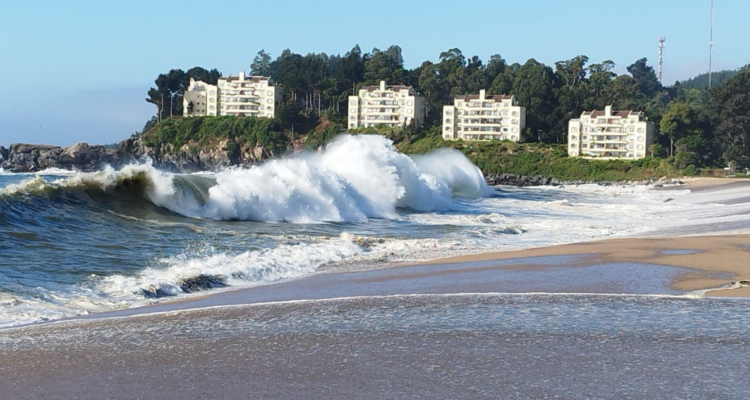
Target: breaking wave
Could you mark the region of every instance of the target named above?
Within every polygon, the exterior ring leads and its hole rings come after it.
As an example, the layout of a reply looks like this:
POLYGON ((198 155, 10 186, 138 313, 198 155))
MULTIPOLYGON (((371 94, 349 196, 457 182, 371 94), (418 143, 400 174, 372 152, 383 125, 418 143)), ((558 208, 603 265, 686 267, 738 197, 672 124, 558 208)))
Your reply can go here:
POLYGON ((357 222, 372 218, 398 219, 398 207, 420 212, 461 210, 461 204, 455 201, 456 197, 484 197, 491 193, 480 170, 458 151, 444 149, 430 154, 412 158, 396 151, 391 141, 383 137, 371 135, 355 136, 343 135, 317 153, 304 153, 297 157, 272 161, 247 169, 234 169, 212 174, 179 175, 160 172, 149 165, 129 166, 117 171, 111 168, 95 173, 80 173, 55 180, 38 175, 22 183, 8 186, 0 192, 0 199, 15 196, 31 195, 48 197, 71 191, 115 195, 125 192, 142 194, 141 198, 183 216, 221 220, 244 220, 304 223, 329 221, 336 222, 357 222))

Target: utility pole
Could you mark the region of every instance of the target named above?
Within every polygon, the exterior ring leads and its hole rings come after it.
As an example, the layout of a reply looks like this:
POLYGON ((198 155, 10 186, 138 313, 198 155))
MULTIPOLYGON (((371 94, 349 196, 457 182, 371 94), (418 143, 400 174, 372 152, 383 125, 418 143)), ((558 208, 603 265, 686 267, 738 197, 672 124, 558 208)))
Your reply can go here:
POLYGON ((711 16, 710 25, 709 48, 709 60, 708 83, 708 89, 711 90, 712 76, 712 59, 713 37, 713 29, 714 7, 714 2, 715 1, 711 0, 711 16))
POLYGON ((659 49, 658 56, 659 54, 658 67, 658 79, 661 84, 662 82, 663 60, 663 54, 664 46, 666 39, 663 35, 659 39, 659 49))

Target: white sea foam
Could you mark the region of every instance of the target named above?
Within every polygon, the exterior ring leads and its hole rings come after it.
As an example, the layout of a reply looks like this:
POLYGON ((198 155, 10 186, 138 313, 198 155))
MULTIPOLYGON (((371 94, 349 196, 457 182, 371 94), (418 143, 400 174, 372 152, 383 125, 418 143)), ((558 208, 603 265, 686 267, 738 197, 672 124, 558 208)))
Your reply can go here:
POLYGON ((271 283, 281 280, 296 278, 314 273, 317 268, 323 265, 340 261, 365 252, 351 241, 351 236, 344 234, 341 238, 321 241, 317 243, 300 243, 292 245, 280 245, 272 249, 245 252, 240 254, 233 255, 208 251, 206 255, 184 254, 160 260, 158 266, 147 268, 136 276, 115 275, 97 279, 94 283, 94 288, 106 294, 107 298, 128 301, 134 301, 142 298, 141 290, 157 291, 165 295, 174 295, 182 293, 179 280, 203 275, 220 276, 227 278, 229 284, 236 287, 245 287, 271 283))
POLYGON ((272 161, 246 170, 238 169, 221 172, 215 175, 216 184, 198 201, 175 201, 176 188, 157 187, 148 193, 152 201, 175 212, 188 216, 216 219, 231 219, 265 221, 284 221, 301 223, 327 221, 363 221, 369 218, 398 219, 397 208, 406 208, 417 211, 445 211, 461 209, 460 205, 454 201, 454 197, 480 197, 487 194, 488 190, 481 172, 459 152, 447 150, 413 159, 396 151, 391 142, 383 137, 370 135, 360 136, 342 135, 319 153, 304 153, 294 158, 272 161))

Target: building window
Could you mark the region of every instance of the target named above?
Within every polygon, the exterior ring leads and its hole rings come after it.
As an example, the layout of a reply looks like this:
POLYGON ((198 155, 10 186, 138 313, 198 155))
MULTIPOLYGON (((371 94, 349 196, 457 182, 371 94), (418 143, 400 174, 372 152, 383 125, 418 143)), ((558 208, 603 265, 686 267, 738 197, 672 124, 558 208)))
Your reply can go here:
POLYGON ((516 140, 516 136, 515 135, 511 135, 511 140, 516 140))
POLYGON ((577 128, 573 127, 572 129, 571 127, 571 132, 573 132, 573 133, 577 132, 577 128))
POLYGON ((512 116, 517 116, 517 112, 515 111, 513 111, 512 114, 512 116))
POLYGON ((588 146, 588 145, 584 143, 581 147, 583 148, 587 148, 588 146))
POLYGON ((451 123, 451 119, 449 118, 448 118, 444 121, 447 123, 451 123))
POLYGON ((508 128, 507 127, 503 127, 502 130, 504 132, 508 132, 508 128))
POLYGON ((512 128, 511 130, 513 133, 517 133, 518 132, 518 128, 514 128, 516 127, 512 128))
POLYGON ((411 114, 412 113, 412 109, 408 108, 407 107, 406 112, 407 114, 411 114))
POLYGON ((643 157, 643 154, 642 153, 638 153, 635 155, 639 158, 643 157))
POLYGON ((272 96, 274 95, 273 91, 268 91, 267 94, 267 96, 272 96))
POLYGON ((572 148, 576 148, 576 144, 575 143, 571 143, 570 146, 572 148))
POLYGON ((570 138, 572 140, 577 140, 577 136, 575 135, 571 135, 570 138))
POLYGON ((644 141, 644 137, 643 136, 639 136, 638 139, 639 142, 643 142, 644 141))
POLYGON ((446 111, 446 113, 444 113, 448 116, 451 116, 452 115, 452 111, 446 111))
POLYGON ((512 124, 516 125, 518 124, 518 120, 517 119, 513 119, 515 120, 512 120, 512 124))
POLYGON ((444 129, 447 131, 451 131, 451 126, 450 128, 449 126, 444 129))
POLYGON ((582 136, 583 141, 584 140, 588 140, 588 136, 587 135, 583 135, 585 136, 582 136))
POLYGON ((407 105, 411 106, 412 104, 413 106, 413 103, 410 99, 408 102, 407 100, 407 105))
POLYGON ((644 146, 642 144, 638 144, 636 148, 638 149, 636 150, 643 150, 644 146))
POLYGON ((584 127, 583 131, 585 132, 589 132, 589 128, 587 127, 588 126, 584 127))
POLYGON ((352 100, 351 102, 350 100, 350 104, 351 106, 355 106, 357 105, 357 101, 356 100, 352 100))
POLYGON ((350 120, 356 120, 356 115, 350 115, 350 120))

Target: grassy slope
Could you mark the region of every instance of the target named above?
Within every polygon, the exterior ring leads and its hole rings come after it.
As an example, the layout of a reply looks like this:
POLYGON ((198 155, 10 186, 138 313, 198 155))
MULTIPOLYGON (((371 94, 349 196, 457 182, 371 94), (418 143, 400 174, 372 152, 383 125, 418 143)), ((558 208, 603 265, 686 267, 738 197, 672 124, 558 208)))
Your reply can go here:
POLYGON ((638 161, 599 161, 567 156, 565 145, 552 145, 532 143, 496 142, 466 142, 460 141, 448 142, 434 136, 418 140, 409 145, 402 143, 396 147, 409 154, 425 153, 441 147, 451 147, 461 151, 486 174, 497 174, 506 173, 520 175, 541 175, 566 180, 600 180, 604 181, 627 180, 640 180, 655 177, 682 175, 668 160, 648 157, 638 161))
MULTIPOLYGON (((600 180, 604 181, 627 180, 640 180, 655 177, 682 175, 682 171, 676 170, 670 160, 649 157, 636 161, 598 161, 567 157, 565 146, 530 143, 445 141, 438 135, 423 137, 410 143, 402 132, 393 132, 374 129, 363 129, 356 132, 362 134, 384 134, 395 141, 399 150, 408 154, 423 154, 439 148, 450 147, 461 151, 486 174, 541 175, 566 180, 600 180)), ((164 151, 177 152, 184 145, 188 145, 192 153, 200 149, 212 150, 221 142, 227 143, 221 150, 233 155, 240 146, 262 146, 270 148, 276 154, 282 154, 291 147, 288 138, 283 134, 277 121, 268 119, 221 117, 194 117, 163 120, 144 134, 144 143, 155 148, 162 144, 172 144, 164 151)), ((306 147, 312 149, 329 141, 341 131, 340 124, 325 119, 305 137, 306 147)))

